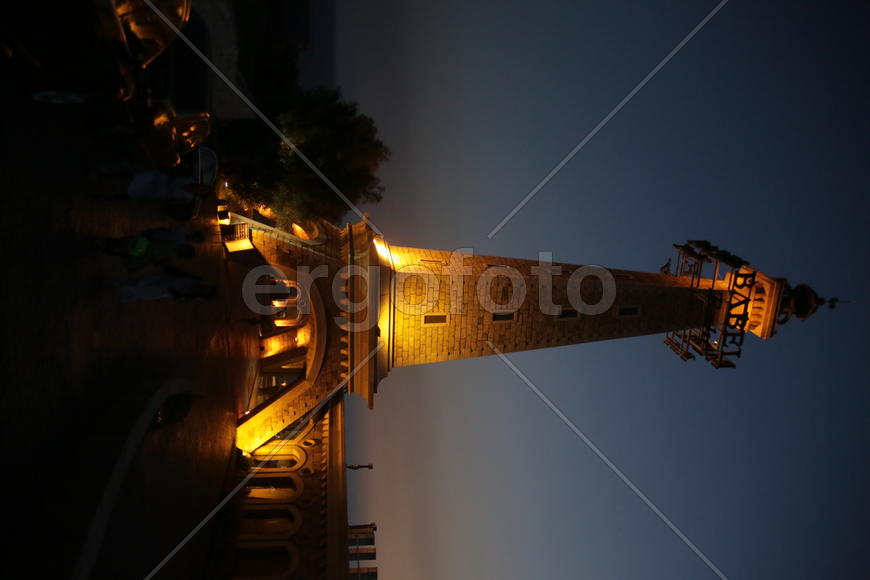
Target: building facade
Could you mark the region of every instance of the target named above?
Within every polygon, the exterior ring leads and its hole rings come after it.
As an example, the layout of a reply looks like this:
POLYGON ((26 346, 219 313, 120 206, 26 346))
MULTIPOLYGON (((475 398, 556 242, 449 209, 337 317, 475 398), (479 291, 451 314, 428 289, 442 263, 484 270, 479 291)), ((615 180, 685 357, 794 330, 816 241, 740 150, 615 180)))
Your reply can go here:
POLYGON ((238 538, 235 578, 376 578, 374 526, 348 527, 345 480, 343 398, 346 393, 362 396, 372 407, 379 383, 396 367, 651 334, 663 334, 666 345, 684 360, 703 358, 718 369, 734 367, 749 333, 768 340, 790 317, 807 318, 823 301, 807 285, 794 286, 754 269, 744 260, 701 239, 675 246, 676 254, 659 272, 649 273, 552 262, 545 257, 538 261, 392 246, 365 221, 339 228, 323 223, 286 232, 235 214, 225 214, 223 233, 229 259, 243 262, 249 270, 240 290, 250 308, 259 315, 261 392, 238 425, 237 446, 252 457, 255 467, 247 486, 238 538))

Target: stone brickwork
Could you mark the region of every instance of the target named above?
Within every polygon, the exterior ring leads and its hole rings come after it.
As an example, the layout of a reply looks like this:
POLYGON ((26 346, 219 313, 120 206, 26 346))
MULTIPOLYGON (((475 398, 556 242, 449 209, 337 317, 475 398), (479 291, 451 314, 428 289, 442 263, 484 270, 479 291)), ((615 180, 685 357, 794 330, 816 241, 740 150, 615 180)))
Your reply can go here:
POLYGON ((296 333, 294 328, 288 328, 283 332, 274 335, 261 338, 261 358, 264 359, 292 349, 296 347, 296 333))
POLYGON ((252 458, 255 466, 259 466, 246 486, 241 525, 237 536, 234 578, 275 577, 294 579, 328 579, 343 577, 346 572, 347 550, 346 540, 347 532, 344 480, 343 401, 338 397, 327 411, 319 414, 292 437, 275 439, 253 451, 252 458))
MULTIPOLYGON (((245 509, 256 511, 267 505, 283 511, 281 518, 256 513, 239 539, 240 562, 259 566, 272 561, 277 576, 293 578, 347 578, 348 552, 342 395, 338 390, 359 394, 372 406, 378 383, 395 367, 636 336, 668 333, 665 342, 683 357, 689 348, 706 348, 693 338, 697 333, 712 350, 728 343, 710 331, 745 319, 750 329, 767 338, 783 312, 805 317, 822 302, 811 290, 797 288, 782 308, 784 281, 768 279, 741 302, 732 303, 741 273, 721 274, 718 262, 710 279, 702 275, 704 259, 687 269, 682 261, 677 275, 649 273, 433 250, 390 246, 365 221, 342 229, 323 223, 316 240, 306 240, 247 219, 252 249, 246 247, 252 265, 267 263, 283 270, 282 292, 295 287, 297 301, 308 295, 312 311, 283 319, 296 327, 276 327, 270 314, 261 317, 261 372, 274 376, 289 368, 304 369, 305 377, 253 411, 237 428, 237 446, 259 458, 269 457, 277 444, 273 437, 306 416, 316 415, 314 422, 252 480, 245 509), (310 291, 297 284, 302 266, 320 270, 310 291), (693 335, 679 343, 673 338, 680 333, 693 335), (257 483, 282 482, 283 488, 257 483), (760 309, 748 308, 750 298, 760 309)), ((353 547, 353 577, 377 578, 376 567, 366 566, 376 559, 374 548, 358 544, 353 547)))
MULTIPOLYGON (((486 342, 491 341, 500 351, 508 352, 667 332, 671 330, 701 326, 716 313, 717 292, 689 288, 687 282, 675 276, 610 269, 617 289, 612 307, 601 314, 560 317, 539 309, 539 277, 534 269, 536 261, 467 254, 458 260, 451 252, 390 246, 395 276, 394 297, 395 309, 391 366, 403 366, 494 354, 486 342), (519 295, 508 276, 519 278, 527 293, 521 303, 519 295), (478 284, 485 272, 497 275, 488 283, 478 284), (478 295, 479 286, 490 291, 478 295)), ((552 303, 566 309, 573 309, 568 299, 568 279, 579 265, 553 264, 561 268, 561 274, 552 276, 552 303)), ((601 282, 588 276, 580 287, 580 294, 587 303, 595 304, 602 298, 601 282)))
MULTIPOLYGON (((237 444, 242 450, 251 451, 297 420, 315 407, 345 379, 347 373, 338 354, 347 343, 347 333, 336 325, 335 318, 341 313, 332 298, 332 280, 343 265, 341 251, 342 230, 326 224, 321 225, 326 231, 326 241, 318 244, 311 244, 294 237, 255 222, 250 227, 252 244, 268 263, 290 272, 302 265, 313 269, 322 265, 327 267, 327 276, 315 280, 314 284, 323 298, 323 305, 326 309, 325 328, 318 328, 316 332, 325 332, 325 358, 314 380, 303 380, 264 407, 259 409, 240 424, 237 436, 237 444)), ((283 348, 285 352, 292 346, 289 338, 275 338, 275 342, 264 343, 264 354, 274 355, 273 350, 283 348)))
MULTIPOLYGON (((569 294, 592 306, 603 300, 604 286, 596 275, 585 276, 580 284, 573 274, 583 266, 560 263, 549 265, 550 277, 544 276, 538 261, 393 246, 374 236, 365 222, 343 229, 324 223, 317 243, 253 222, 248 223, 253 246, 267 262, 292 273, 302 266, 325 269, 314 283, 323 302, 326 318, 316 333, 325 332, 323 364, 316 376, 308 376, 246 418, 238 429, 238 446, 250 451, 308 412, 340 385, 372 402, 377 383, 393 367, 491 355, 495 353, 488 343, 504 353, 705 327, 722 317, 722 289, 698 289, 686 277, 610 269, 615 292, 611 306, 593 314, 583 309, 569 294), (376 245, 383 245, 380 283, 341 272, 349 264, 367 269, 377 261, 376 245), (378 300, 369 300, 369 308, 351 315, 347 304, 365 302, 369 289, 375 293, 387 292, 378 300), (365 316, 379 316, 371 330, 347 330, 365 316), (383 344, 383 358, 370 358, 376 344, 383 344), (540 281, 550 279, 549 293, 540 281), (540 296, 552 296, 543 305, 540 296)), ((263 338, 263 361, 295 352, 290 333, 263 338)))

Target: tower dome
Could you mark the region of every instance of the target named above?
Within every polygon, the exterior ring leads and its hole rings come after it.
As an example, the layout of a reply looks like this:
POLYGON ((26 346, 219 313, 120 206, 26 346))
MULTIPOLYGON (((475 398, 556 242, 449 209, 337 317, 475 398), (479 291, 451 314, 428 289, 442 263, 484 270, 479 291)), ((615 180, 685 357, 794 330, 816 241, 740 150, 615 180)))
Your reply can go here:
POLYGON ((800 284, 792 288, 788 287, 785 292, 780 310, 780 317, 779 322, 784 323, 793 316, 801 320, 804 320, 816 312, 820 304, 824 302, 812 288, 806 284, 800 284))

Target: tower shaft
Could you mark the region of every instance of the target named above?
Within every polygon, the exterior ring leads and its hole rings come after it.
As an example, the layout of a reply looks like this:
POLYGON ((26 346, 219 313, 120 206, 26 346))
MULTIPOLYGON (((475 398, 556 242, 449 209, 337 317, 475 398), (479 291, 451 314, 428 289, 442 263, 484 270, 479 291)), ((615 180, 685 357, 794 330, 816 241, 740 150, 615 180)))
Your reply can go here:
POLYGON ((711 280, 699 288, 688 278, 672 275, 587 267, 561 263, 545 264, 535 261, 391 246, 390 253, 394 275, 391 286, 390 366, 404 366, 494 354, 491 345, 503 352, 517 351, 668 332, 716 324, 721 318, 722 288, 711 280))

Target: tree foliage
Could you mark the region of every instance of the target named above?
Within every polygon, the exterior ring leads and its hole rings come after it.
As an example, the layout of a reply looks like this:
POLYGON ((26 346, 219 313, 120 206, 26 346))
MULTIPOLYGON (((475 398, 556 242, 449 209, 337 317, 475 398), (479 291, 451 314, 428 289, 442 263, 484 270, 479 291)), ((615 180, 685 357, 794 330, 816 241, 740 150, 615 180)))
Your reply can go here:
POLYGON ((227 125, 221 135, 223 172, 232 182, 233 190, 243 199, 252 203, 269 205, 280 217, 301 220, 317 217, 338 222, 350 208, 303 159, 302 154, 354 204, 379 202, 383 193, 383 185, 377 174, 379 167, 390 157, 390 151, 380 139, 372 119, 359 113, 357 105, 343 100, 339 89, 318 89, 311 91, 298 91, 290 98, 278 117, 277 125, 295 149, 284 142, 259 120, 238 121, 227 125))

